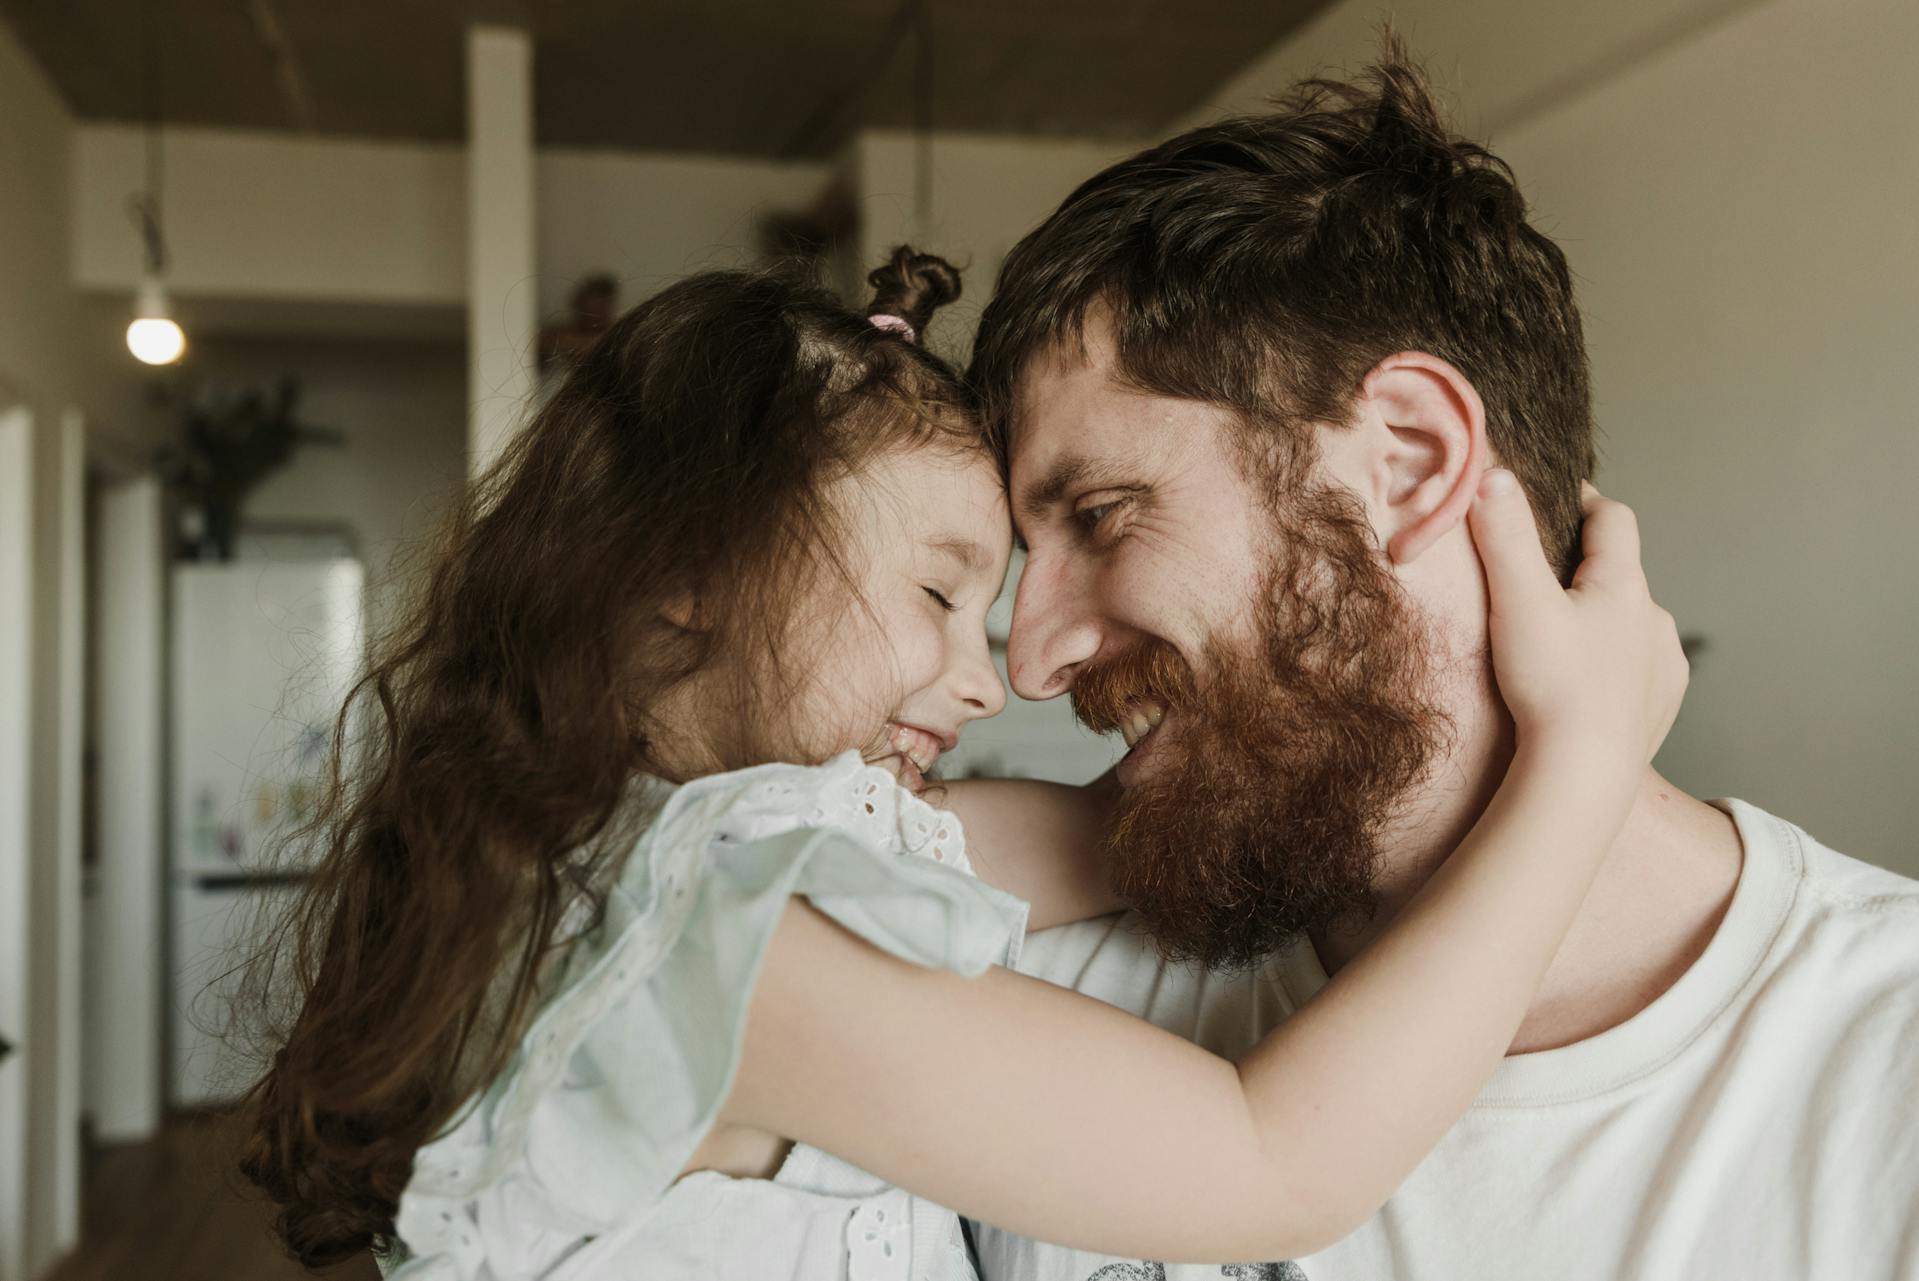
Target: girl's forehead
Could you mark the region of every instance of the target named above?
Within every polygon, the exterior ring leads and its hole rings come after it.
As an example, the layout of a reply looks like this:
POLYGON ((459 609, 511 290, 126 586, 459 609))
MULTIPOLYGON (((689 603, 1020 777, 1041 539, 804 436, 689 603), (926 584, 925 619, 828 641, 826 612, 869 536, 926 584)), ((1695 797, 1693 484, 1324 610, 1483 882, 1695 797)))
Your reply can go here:
POLYGON ((984 451, 921 447, 901 450, 881 458, 848 479, 864 499, 873 519, 890 527, 888 532, 931 548, 971 546, 978 552, 967 559, 1003 563, 1011 548, 1011 525, 999 469, 984 451))
POLYGON ((982 508, 995 519, 994 510, 1004 507, 1005 489, 999 469, 984 450, 929 444, 898 448, 872 460, 851 478, 857 486, 874 494, 895 493, 924 500, 937 497, 955 499, 982 508))

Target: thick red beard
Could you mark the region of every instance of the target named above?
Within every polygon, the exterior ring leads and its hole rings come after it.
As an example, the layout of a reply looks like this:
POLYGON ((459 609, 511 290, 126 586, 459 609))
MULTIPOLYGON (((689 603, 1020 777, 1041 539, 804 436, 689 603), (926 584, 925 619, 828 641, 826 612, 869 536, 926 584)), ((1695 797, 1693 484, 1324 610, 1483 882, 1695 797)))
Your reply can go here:
POLYGON ((1151 775, 1124 792, 1108 842, 1112 876, 1118 896, 1142 915, 1164 955, 1223 969, 1250 966, 1302 933, 1370 916, 1381 832, 1410 788, 1425 776, 1451 724, 1433 697, 1428 641, 1395 580, 1380 562, 1370 527, 1349 498, 1320 489, 1287 503, 1263 594, 1268 603, 1252 653, 1209 644, 1204 681, 1164 642, 1151 642, 1074 678, 1075 713, 1094 730, 1111 730, 1131 705, 1151 697, 1170 709, 1151 775))

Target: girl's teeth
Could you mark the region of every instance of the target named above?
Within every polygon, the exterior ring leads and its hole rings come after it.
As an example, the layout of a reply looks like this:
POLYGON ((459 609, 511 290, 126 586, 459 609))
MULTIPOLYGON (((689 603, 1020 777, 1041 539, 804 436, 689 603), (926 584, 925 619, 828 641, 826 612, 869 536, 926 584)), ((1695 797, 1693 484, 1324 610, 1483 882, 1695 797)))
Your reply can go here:
POLYGON ((924 732, 905 727, 898 727, 892 739, 893 745, 902 757, 922 772, 930 768, 940 753, 938 745, 924 732))

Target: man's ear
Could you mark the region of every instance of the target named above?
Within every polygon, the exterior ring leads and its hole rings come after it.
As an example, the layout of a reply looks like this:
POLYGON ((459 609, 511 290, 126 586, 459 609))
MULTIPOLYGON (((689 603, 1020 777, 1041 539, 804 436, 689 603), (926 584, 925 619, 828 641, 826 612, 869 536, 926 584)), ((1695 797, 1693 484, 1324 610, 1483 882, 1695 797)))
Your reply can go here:
POLYGON ((1463 374, 1447 362, 1426 353, 1404 351, 1384 359, 1371 370, 1362 384, 1360 413, 1384 429, 1376 439, 1372 468, 1386 551, 1396 566, 1412 562, 1467 516, 1487 461, 1484 407, 1476 391, 1463 374))

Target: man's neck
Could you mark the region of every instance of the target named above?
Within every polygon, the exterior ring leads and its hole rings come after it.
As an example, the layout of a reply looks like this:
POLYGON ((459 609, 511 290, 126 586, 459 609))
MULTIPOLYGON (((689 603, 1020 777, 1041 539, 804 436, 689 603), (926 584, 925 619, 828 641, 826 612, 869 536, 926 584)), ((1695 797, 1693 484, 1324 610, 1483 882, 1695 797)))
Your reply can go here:
MULTIPOLYGON (((1515 1039, 1511 1054, 1546 1050, 1584 1040, 1628 1020, 1668 989, 1701 955, 1723 917, 1739 879, 1743 847, 1728 815, 1687 795, 1648 768, 1629 818, 1606 858, 1515 1039)), ((1383 858, 1379 913, 1362 929, 1314 936, 1313 942, 1328 973, 1337 971, 1383 928, 1467 834, 1504 773, 1503 760, 1496 769, 1465 771, 1420 811, 1419 832, 1409 831, 1390 841, 1383 858), (1491 781, 1468 787, 1466 778, 1491 781)))

